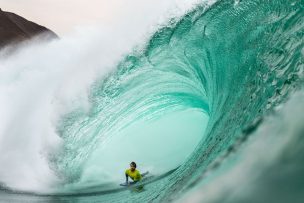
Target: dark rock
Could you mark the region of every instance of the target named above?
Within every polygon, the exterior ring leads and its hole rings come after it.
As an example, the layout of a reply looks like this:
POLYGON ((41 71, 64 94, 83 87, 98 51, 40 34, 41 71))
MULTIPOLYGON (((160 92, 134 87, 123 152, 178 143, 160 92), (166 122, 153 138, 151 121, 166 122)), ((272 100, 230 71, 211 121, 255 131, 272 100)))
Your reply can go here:
POLYGON ((53 32, 45 27, 44 27, 33 22, 29 21, 24 18, 17 15, 13 13, 2 11, 0 7, 0 48, 1 48, 9 44, 13 44, 27 40, 31 38, 40 34, 45 34, 45 37, 50 38, 58 38, 58 36, 53 32))

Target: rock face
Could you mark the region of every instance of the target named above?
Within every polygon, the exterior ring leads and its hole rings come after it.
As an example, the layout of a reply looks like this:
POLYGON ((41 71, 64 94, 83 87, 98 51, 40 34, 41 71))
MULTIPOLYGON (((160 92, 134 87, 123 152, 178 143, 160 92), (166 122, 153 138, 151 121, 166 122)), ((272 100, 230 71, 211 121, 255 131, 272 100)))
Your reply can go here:
POLYGON ((39 34, 46 33, 48 38, 56 38, 58 37, 55 33, 48 29, 44 27, 32 22, 25 19, 13 13, 2 11, 0 7, 0 48, 4 47, 6 45, 13 43, 17 43, 31 38, 39 34))

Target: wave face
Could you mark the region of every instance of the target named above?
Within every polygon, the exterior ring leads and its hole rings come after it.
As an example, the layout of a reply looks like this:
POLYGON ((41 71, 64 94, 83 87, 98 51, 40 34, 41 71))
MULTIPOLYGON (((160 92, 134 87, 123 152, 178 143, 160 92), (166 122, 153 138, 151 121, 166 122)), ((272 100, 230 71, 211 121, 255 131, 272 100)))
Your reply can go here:
MULTIPOLYGON (((128 55, 117 65, 117 69, 107 76, 95 81, 90 90, 89 97, 90 110, 77 109, 65 114, 57 124, 57 131, 63 143, 61 149, 49 155, 50 166, 63 181, 55 192, 70 193, 65 196, 37 197, 38 200, 82 202, 104 201, 119 202, 131 201, 135 202, 190 201, 222 202, 230 194, 228 202, 242 202, 254 198, 255 202, 274 201, 292 200, 299 203, 303 196, 304 185, 302 175, 296 171, 303 169, 303 159, 297 155, 304 147, 302 143, 303 126, 297 122, 302 116, 291 116, 298 112, 303 112, 303 95, 293 96, 296 90, 302 92, 304 74, 304 15, 304 1, 258 1, 222 1, 215 2, 210 8, 204 4, 199 5, 181 18, 173 19, 167 26, 160 29, 152 36, 143 50, 139 49, 128 55), (180 119, 190 114, 189 120, 179 120, 183 129, 199 120, 204 127, 200 128, 192 134, 200 133, 198 146, 192 136, 191 148, 181 156, 176 150, 172 156, 183 157, 174 164, 167 166, 163 163, 157 166, 166 168, 159 173, 178 167, 166 175, 146 185, 144 190, 134 191, 116 189, 113 185, 88 185, 93 180, 99 178, 98 165, 115 159, 116 155, 107 160, 97 158, 116 136, 132 125, 142 126, 143 122, 160 121, 156 127, 174 125, 179 122, 170 123, 172 119, 180 119), (248 174, 243 180, 226 177, 238 168, 237 174, 248 174), (291 168, 283 172, 272 173, 278 168, 286 168, 287 162, 291 168), (288 180, 287 189, 273 184, 282 183, 288 180), (272 191, 262 193, 258 188, 268 189, 272 187, 272 191), (175 115, 164 121, 160 119, 170 114, 175 115), (284 133, 278 132, 277 129, 290 129, 284 133), (288 107, 284 103, 294 96, 288 107), (260 161, 261 152, 265 152, 262 156, 269 157, 260 161), (249 171, 256 171, 255 177, 250 176, 249 171), (280 114, 273 113, 281 109, 285 109, 280 114), (282 117, 291 118, 287 121, 281 121, 282 117), (248 163, 248 159, 255 160, 254 164, 248 163), (253 146, 264 146, 260 149, 253 146), (281 178, 282 174, 289 179, 281 178), (265 175, 273 174, 271 178, 265 175), (238 184, 232 184, 236 179, 238 184), (265 147, 262 143, 270 144, 265 147)), ((189 139, 171 138, 161 138, 169 149, 176 142, 182 143, 189 139)), ((155 154, 162 154, 162 150, 155 149, 155 154)), ((130 135, 139 129, 135 128, 130 135)), ((36 201, 31 195, 31 200, 36 201)))

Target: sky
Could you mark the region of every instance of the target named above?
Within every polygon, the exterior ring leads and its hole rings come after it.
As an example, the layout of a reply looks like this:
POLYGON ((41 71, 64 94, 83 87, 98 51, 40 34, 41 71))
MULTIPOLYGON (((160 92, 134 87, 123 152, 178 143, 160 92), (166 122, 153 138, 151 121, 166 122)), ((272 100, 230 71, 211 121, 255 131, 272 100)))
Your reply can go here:
POLYGON ((45 26, 59 34, 62 34, 70 31, 77 26, 91 24, 95 24, 100 22, 107 23, 111 23, 111 16, 115 15, 115 13, 120 13, 126 3, 121 1, 116 0, 112 1, 100 0, 91 0, 89 1, 83 0, 18 0, 0 0, 0 5, 3 11, 9 11, 17 14, 31 21, 33 21, 41 25, 45 26))
POLYGON ((91 1, 83 0, 0 0, 0 7, 5 11, 9 11, 17 14, 29 20, 44 26, 52 30, 60 35, 72 32, 76 27, 84 25, 95 25, 101 23, 104 25, 110 25, 116 21, 125 17, 131 13, 134 15, 134 19, 147 17, 146 13, 149 13, 149 10, 157 10, 158 7, 162 9, 171 7, 169 5, 181 3, 183 7, 188 1, 190 5, 194 0, 187 1, 185 0, 130 0, 89 0, 91 1))

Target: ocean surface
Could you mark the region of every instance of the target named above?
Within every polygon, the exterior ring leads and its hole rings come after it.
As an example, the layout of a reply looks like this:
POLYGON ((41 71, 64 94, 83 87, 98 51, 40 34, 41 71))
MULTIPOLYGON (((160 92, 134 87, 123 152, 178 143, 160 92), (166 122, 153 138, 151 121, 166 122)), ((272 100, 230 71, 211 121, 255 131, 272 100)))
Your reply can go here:
POLYGON ((0 62, 0 202, 195 202, 226 203, 261 202, 304 202, 304 1, 300 0, 249 0, 198 1, 185 11, 169 17, 148 36, 139 41, 137 37, 132 43, 126 42, 127 35, 124 30, 100 34, 92 29, 92 37, 85 39, 80 36, 46 42, 25 43, 21 49, 13 54, 2 51, 0 62), (118 186, 124 180, 124 171, 131 161, 136 161, 140 172, 150 171, 148 176, 139 186, 126 188, 118 186), (91 41, 103 37, 102 41, 91 41), (121 45, 127 48, 117 50, 121 45))

